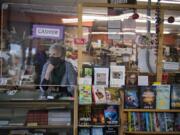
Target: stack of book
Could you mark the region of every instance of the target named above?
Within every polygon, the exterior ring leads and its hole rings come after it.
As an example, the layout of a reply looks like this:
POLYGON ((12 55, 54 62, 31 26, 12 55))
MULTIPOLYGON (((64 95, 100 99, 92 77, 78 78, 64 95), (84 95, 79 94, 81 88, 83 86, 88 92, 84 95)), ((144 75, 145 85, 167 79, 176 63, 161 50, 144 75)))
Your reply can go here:
POLYGON ((48 125, 71 125, 71 112, 70 111, 56 110, 50 110, 48 113, 48 125))
POLYGON ((27 120, 26 118, 27 124, 28 126, 32 126, 43 125, 47 125, 48 123, 48 111, 46 110, 30 110, 27 115, 27 120))

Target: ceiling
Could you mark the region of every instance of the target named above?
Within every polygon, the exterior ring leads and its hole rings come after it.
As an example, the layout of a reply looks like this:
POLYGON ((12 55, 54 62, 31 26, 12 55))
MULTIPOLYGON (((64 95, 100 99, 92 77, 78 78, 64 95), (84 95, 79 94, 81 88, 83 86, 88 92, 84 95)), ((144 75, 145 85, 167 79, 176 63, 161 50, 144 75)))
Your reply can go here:
MULTIPOLYGON (((77 16, 77 3, 80 2, 91 2, 95 3, 96 2, 101 3, 105 3, 108 1, 106 0, 17 0, 19 1, 13 0, 6 0, 6 1, 19 3, 18 4, 14 4, 11 7, 12 10, 18 10, 22 12, 28 12, 54 14, 60 14, 72 16, 77 16), (23 3, 28 3, 26 4, 21 4, 23 3)), ((173 16, 175 17, 176 24, 166 24, 164 29, 175 33, 180 33, 180 11, 165 11, 165 19, 167 20, 168 17, 173 16), (177 24, 179 25, 174 25, 177 24)), ((83 8, 83 14, 88 15, 107 15, 107 8, 95 8, 90 7, 92 8, 83 8)), ((146 26, 146 21, 144 22, 137 22, 137 27, 140 29, 144 29, 146 26)), ((139 13, 143 13, 146 14, 146 10, 138 10, 139 13)), ((179 2, 180 2, 180 0, 168 0, 170 1, 179 2)), ((152 12, 152 16, 155 14, 153 10, 152 12)), ((155 28, 154 23, 152 25, 153 28, 155 28)), ((146 1, 144 0, 137 0, 140 1, 146 1)), ((158 0, 152 0, 154 2, 158 0)), ((162 0, 165 1, 169 1, 167 0, 162 0)))

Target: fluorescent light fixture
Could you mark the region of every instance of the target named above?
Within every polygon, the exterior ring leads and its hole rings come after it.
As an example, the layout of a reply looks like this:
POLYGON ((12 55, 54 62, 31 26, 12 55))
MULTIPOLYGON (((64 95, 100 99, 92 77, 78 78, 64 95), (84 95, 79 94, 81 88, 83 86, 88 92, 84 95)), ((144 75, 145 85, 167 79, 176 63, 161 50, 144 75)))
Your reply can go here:
POLYGON ((133 35, 137 34, 134 32, 93 32, 89 33, 91 32, 85 32, 87 33, 83 33, 83 35, 90 35, 88 34, 97 35, 101 34, 106 35, 118 35, 116 34, 121 35, 133 35))
MULTIPOLYGON (((176 0, 177 1, 169 0, 163 0, 159 1, 162 3, 173 4, 180 4, 180 1, 176 0)), ((137 2, 148 2, 148 0, 137 0, 137 2)), ((151 0, 151 2, 157 2, 157 0, 151 0)))
MULTIPOLYGON (((168 23, 166 19, 164 22, 164 24, 169 25, 180 25, 180 22, 176 22, 176 21, 173 23, 168 23)), ((148 21, 144 19, 137 19, 136 22, 141 23, 146 23, 148 21)), ((151 20, 151 23, 155 24, 155 20, 151 20)), ((176 20, 176 19, 175 18, 175 20, 176 20)))
MULTIPOLYGON (((135 29, 136 33, 147 33, 147 30, 136 29, 136 31, 135 29)), ((163 34, 169 34, 171 32, 167 31, 164 31, 163 34)), ((150 33, 157 33, 153 30, 152 29, 150 33)))

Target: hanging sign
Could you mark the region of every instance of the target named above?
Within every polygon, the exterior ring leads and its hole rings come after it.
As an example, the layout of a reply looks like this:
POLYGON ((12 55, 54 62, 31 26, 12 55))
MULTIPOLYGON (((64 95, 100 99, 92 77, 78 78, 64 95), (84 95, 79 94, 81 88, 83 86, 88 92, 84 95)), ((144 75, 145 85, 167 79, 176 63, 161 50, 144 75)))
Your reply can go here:
POLYGON ((32 36, 37 38, 41 38, 54 39, 63 39, 64 27, 62 26, 44 25, 33 25, 32 36))

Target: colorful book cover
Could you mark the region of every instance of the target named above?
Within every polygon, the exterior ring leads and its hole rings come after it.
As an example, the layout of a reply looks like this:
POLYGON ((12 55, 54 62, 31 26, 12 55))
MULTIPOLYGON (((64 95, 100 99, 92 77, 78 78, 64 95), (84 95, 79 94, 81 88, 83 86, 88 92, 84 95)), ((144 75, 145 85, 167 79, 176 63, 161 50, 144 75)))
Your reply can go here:
POLYGON ((174 84, 172 85, 171 94, 171 108, 174 109, 180 109, 180 84, 174 84))
POLYGON ((145 117, 145 113, 140 113, 140 120, 141 120, 140 124, 141 128, 140 131, 145 131, 146 127, 145 117))
POLYGON ((107 106, 105 110, 104 111, 104 115, 106 124, 116 124, 116 126, 119 122, 118 111, 118 107, 116 106, 107 106))
POLYGON ((94 68, 94 85, 103 85, 108 86, 109 84, 109 68, 102 68, 104 67, 100 68, 101 67, 97 68, 94 68))
POLYGON ((79 124, 82 125, 90 125, 91 123, 91 106, 89 106, 85 105, 87 106, 82 105, 84 106, 79 106, 79 111, 78 115, 79 113, 78 119, 79 117, 79 124))
POLYGON ((120 93, 119 89, 115 88, 106 88, 105 90, 106 96, 106 100, 108 104, 120 104, 120 93))
POLYGON ((149 113, 149 121, 150 125, 149 123, 150 127, 150 131, 153 131, 153 118, 152 113, 149 113))
POLYGON ((104 106, 93 106, 92 109, 93 107, 92 112, 92 123, 96 125, 104 125, 105 124, 104 111, 104 106))
POLYGON ((92 133, 91 131, 92 135, 103 135, 103 128, 99 127, 94 127, 91 129, 92 133))
POLYGON ((156 99, 156 109, 170 109, 170 85, 158 85, 157 87, 156 85, 156 90, 157 94, 156 99))
POLYGON ((125 102, 124 100, 124 105, 126 109, 134 108, 138 108, 139 107, 139 103, 138 92, 137 87, 133 87, 131 88, 126 88, 124 98, 125 102))
POLYGON ((124 85, 125 85, 125 66, 120 66, 112 65, 114 66, 110 66, 110 87, 120 87, 124 85))
POLYGON ((174 113, 165 113, 165 117, 166 131, 169 132, 174 131, 174 113))
POLYGON ((148 109, 154 109, 156 104, 155 103, 155 98, 156 100, 155 96, 156 98, 154 87, 142 86, 140 92, 140 104, 141 108, 148 109))
POLYGON ((79 135, 90 135, 90 128, 79 128, 79 135))
POLYGON ((108 127, 104 128, 104 135, 118 135, 118 128, 116 127, 108 127))
POLYGON ((141 131, 141 115, 138 111, 136 114, 137 120, 137 131, 141 131))
POLYGON ((106 103, 106 99, 105 86, 99 85, 100 86, 95 85, 97 86, 94 85, 92 88, 94 102, 97 104, 106 103))
POLYGON ((79 85, 79 104, 92 104, 92 99, 91 86, 89 85, 79 85))

